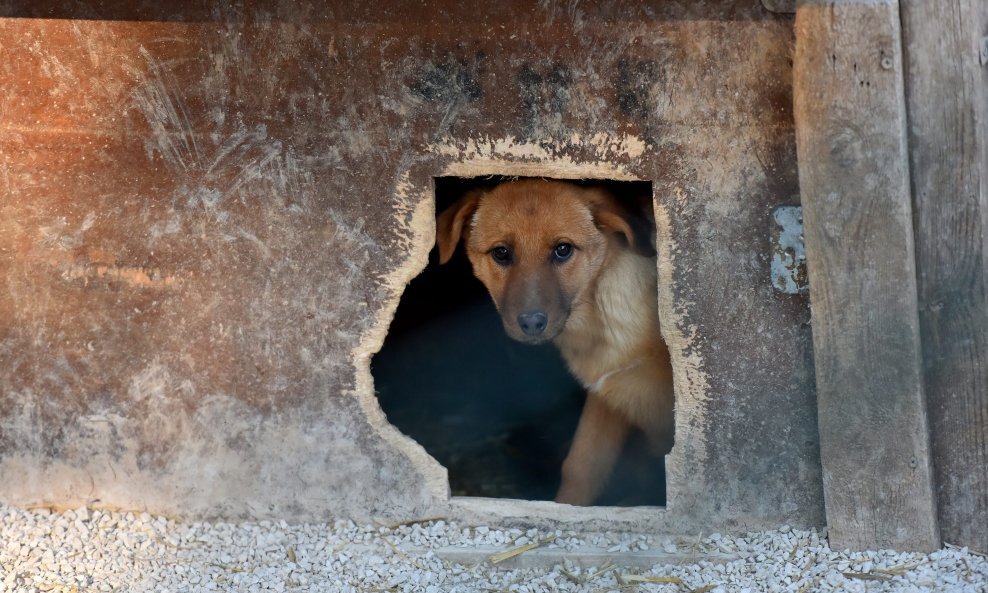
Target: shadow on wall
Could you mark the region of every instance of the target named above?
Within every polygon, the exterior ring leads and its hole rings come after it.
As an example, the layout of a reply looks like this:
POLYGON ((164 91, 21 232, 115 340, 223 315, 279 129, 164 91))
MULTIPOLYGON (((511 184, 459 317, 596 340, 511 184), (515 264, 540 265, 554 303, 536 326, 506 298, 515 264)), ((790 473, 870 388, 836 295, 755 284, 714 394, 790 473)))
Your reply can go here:
MULTIPOLYGON (((418 442, 448 470, 452 495, 541 500, 552 500, 559 485, 560 471, 583 406, 584 390, 570 375, 553 345, 528 346, 508 339, 493 304, 483 285, 474 277, 462 246, 450 262, 439 267, 434 249, 427 267, 405 290, 383 346, 371 363, 378 399, 391 424, 418 442)), ((631 440, 599 504, 623 506, 665 505, 665 478, 662 460, 650 456, 642 439, 631 440)), ((440 178, 436 180, 437 213, 453 203, 469 188, 496 184, 501 178, 468 179, 440 178)), ((617 195, 634 191, 651 193, 647 182, 608 182, 617 195)))

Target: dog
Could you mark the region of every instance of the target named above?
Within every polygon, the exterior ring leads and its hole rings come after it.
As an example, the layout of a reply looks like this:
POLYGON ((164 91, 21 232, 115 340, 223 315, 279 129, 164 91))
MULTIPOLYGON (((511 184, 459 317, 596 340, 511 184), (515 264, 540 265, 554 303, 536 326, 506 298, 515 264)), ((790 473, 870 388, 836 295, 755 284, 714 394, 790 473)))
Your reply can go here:
POLYGON ((437 218, 437 242, 440 264, 448 262, 462 240, 475 275, 486 286, 510 338, 532 345, 553 341, 573 375, 587 388, 587 397, 571 446, 563 464, 556 502, 575 505, 591 505, 601 493, 632 429, 642 430, 653 453, 662 456, 672 448, 674 396, 669 352, 661 336, 657 310, 657 269, 652 226, 604 188, 556 180, 516 178, 489 189, 470 190, 437 218))

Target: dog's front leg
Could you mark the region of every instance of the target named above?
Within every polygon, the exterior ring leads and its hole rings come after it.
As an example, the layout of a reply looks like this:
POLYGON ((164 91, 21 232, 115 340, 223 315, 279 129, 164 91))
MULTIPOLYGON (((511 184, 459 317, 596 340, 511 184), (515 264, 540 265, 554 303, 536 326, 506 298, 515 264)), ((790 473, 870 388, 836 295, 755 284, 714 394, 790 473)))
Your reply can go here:
POLYGON ((562 480, 560 488, 555 498, 556 502, 575 505, 591 505, 603 489, 620 454, 630 429, 630 425, 625 418, 606 405, 600 397, 591 393, 587 398, 570 450, 562 466, 562 480))

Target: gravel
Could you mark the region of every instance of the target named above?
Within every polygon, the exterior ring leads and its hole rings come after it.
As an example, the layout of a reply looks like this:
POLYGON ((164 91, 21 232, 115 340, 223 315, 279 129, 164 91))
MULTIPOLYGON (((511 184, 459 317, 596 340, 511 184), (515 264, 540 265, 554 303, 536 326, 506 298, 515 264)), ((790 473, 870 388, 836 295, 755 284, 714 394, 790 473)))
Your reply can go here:
POLYGON ((717 534, 680 538, 638 534, 554 532, 459 525, 437 520, 399 525, 358 525, 350 521, 290 525, 285 522, 184 523, 145 513, 122 513, 82 508, 63 512, 27 511, 0 505, 0 592, 179 591, 446 592, 652 591, 689 593, 802 592, 955 592, 988 593, 988 557, 952 546, 930 554, 833 551, 818 532, 789 529, 730 537, 717 534), (489 558, 492 552, 510 550, 528 544, 539 546, 495 565, 489 558), (651 555, 680 560, 641 567, 623 560, 651 555), (588 549, 605 551, 613 558, 592 566, 586 563, 588 549), (537 554, 537 566, 526 566, 524 560, 537 554))

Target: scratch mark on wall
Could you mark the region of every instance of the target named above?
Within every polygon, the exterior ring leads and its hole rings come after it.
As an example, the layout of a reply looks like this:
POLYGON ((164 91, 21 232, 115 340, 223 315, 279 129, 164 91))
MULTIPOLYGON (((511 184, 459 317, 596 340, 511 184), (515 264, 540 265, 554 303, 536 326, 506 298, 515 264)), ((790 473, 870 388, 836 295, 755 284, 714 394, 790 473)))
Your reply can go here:
POLYGON ((30 53, 37 57, 40 62, 41 73, 53 83, 50 89, 51 97, 57 97, 63 96, 77 91, 79 87, 79 80, 73 69, 67 66, 52 52, 47 51, 40 41, 35 41, 29 48, 30 53))
POLYGON ((82 280, 86 287, 92 281, 96 281, 120 283, 133 288, 169 288, 177 286, 180 281, 176 276, 163 273, 160 269, 139 267, 117 266, 102 264, 88 264, 84 265, 70 265, 62 268, 61 277, 67 281, 82 280))
MULTIPOLYGON (((132 67, 129 73, 136 85, 130 96, 131 105, 143 116, 151 132, 145 141, 145 151, 150 159, 159 154, 166 165, 185 181, 176 189, 176 198, 184 200, 189 208, 203 208, 216 222, 234 223, 226 209, 231 198, 238 198, 276 195, 280 200, 274 205, 291 207, 309 200, 304 189, 311 189, 311 176, 306 168, 300 166, 291 148, 286 148, 279 140, 271 138, 265 124, 245 126, 242 122, 232 129, 226 119, 207 113, 194 121, 190 114, 184 90, 171 73, 146 48, 141 48, 141 55, 145 63, 144 71, 132 67)), ((208 101, 224 102, 222 87, 215 80, 203 82, 208 101)))
MULTIPOLYGON (((188 171, 202 161, 200 152, 185 104, 179 95, 170 89, 182 88, 176 79, 153 58, 146 48, 141 47, 139 51, 147 66, 150 76, 144 76, 143 73, 132 72, 132 76, 144 82, 137 87, 132 95, 134 103, 145 115, 148 123, 152 129, 151 139, 148 143, 153 141, 166 161, 177 165, 182 170, 188 171)), ((146 149, 150 158, 153 152, 150 146, 146 144, 146 149)))
POLYGON ((485 69, 486 55, 482 52, 476 52, 471 56, 456 57, 452 54, 447 54, 442 61, 430 61, 420 65, 415 58, 409 58, 405 69, 416 69, 408 85, 409 89, 416 98, 436 104, 443 115, 438 127, 441 132, 449 132, 463 109, 481 98, 483 91, 481 79, 485 69))
POLYGON ((74 249, 82 245, 85 233, 92 227, 96 219, 95 214, 90 212, 86 216, 77 229, 71 230, 68 220, 64 217, 55 218, 50 224, 38 227, 38 245, 48 249, 67 250, 74 249))

